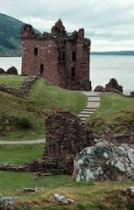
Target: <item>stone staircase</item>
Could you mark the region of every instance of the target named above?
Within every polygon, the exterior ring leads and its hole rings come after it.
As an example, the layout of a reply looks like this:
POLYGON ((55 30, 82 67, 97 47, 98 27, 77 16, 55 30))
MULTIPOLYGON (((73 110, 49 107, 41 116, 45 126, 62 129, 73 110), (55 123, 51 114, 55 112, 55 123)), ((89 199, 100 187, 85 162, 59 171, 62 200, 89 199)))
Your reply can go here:
POLYGON ((99 93, 96 92, 82 91, 83 94, 87 95, 88 99, 87 105, 83 111, 78 114, 78 116, 82 121, 86 121, 86 119, 92 115, 97 109, 100 105, 100 100, 99 93))

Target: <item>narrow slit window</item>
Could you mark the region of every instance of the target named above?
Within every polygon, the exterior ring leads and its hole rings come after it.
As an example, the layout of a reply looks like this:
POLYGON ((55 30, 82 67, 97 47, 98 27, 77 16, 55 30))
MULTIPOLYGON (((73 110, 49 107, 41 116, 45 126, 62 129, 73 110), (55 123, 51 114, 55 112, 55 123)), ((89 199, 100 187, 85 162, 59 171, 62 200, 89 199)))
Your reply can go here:
POLYGON ((76 75, 76 69, 77 68, 73 67, 71 69, 71 76, 72 80, 74 80, 76 75))
POLYGON ((34 55, 38 55, 38 48, 34 48, 34 55))
POLYGON ((63 50, 62 55, 62 59, 65 60, 65 52, 63 50))
POLYGON ((76 51, 73 51, 72 54, 72 61, 76 61, 76 51))
POLYGON ((42 75, 44 71, 44 65, 42 63, 40 66, 40 75, 42 75))

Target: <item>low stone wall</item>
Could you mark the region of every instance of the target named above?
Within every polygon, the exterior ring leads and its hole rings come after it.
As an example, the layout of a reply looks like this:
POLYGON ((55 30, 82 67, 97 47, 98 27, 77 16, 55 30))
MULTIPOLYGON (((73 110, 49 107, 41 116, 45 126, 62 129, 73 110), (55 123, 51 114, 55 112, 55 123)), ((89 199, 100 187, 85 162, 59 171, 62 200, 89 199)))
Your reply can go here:
POLYGON ((58 174, 67 174, 72 175, 73 169, 73 161, 76 154, 84 148, 95 144, 93 132, 84 126, 86 125, 76 116, 68 112, 56 112, 49 116, 46 120, 46 144, 44 154, 42 160, 36 160, 28 162, 27 162, 25 166, 26 166, 27 170, 37 172, 35 171, 49 172, 47 173, 58 174))
POLYGON ((13 95, 21 98, 25 98, 28 97, 28 96, 31 86, 37 78, 36 76, 30 76, 26 78, 23 82, 20 89, 10 88, 9 86, 5 85, 4 84, 0 85, 0 91, 3 91, 9 93, 13 95))

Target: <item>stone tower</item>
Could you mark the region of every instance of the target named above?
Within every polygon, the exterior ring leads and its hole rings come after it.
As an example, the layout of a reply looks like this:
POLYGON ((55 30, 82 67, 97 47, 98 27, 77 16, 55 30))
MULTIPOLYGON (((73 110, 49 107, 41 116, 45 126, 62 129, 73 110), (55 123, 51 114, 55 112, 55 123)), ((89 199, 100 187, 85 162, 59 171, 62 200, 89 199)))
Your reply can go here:
POLYGON ((35 33, 33 27, 27 24, 23 25, 21 29, 22 51, 22 75, 35 75, 43 78, 54 84, 62 87, 63 88, 75 90, 91 90, 91 84, 89 76, 90 74, 90 44, 91 44, 90 40, 84 37, 84 29, 80 29, 71 33, 67 33, 65 28, 61 20, 58 20, 55 24, 51 29, 51 33, 47 33, 39 34, 35 33))

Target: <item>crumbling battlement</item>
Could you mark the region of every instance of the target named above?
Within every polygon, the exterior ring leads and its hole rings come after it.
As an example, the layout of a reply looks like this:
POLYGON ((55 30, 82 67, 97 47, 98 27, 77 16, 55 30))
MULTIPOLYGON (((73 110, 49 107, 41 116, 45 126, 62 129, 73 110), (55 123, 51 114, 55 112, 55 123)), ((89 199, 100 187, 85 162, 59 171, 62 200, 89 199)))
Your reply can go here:
POLYGON ((89 77, 90 49, 91 41, 85 37, 84 33, 85 33, 83 28, 80 29, 71 33, 67 32, 61 20, 58 20, 55 24, 51 29, 51 33, 47 33, 45 32, 42 34, 35 33, 35 32, 32 26, 28 24, 23 25, 21 29, 22 49, 23 49, 22 56, 22 75, 35 75, 47 79, 48 81, 67 89, 86 90, 91 90, 91 83, 89 77))

